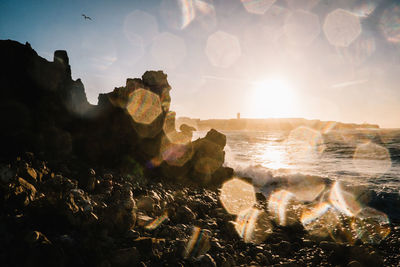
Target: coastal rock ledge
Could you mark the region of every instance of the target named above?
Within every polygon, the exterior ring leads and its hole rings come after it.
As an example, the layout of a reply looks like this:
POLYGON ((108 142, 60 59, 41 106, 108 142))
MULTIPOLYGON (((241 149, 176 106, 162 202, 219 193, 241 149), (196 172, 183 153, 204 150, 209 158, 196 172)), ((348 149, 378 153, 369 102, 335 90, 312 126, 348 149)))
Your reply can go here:
POLYGON ((115 88, 112 92, 99 95, 98 105, 91 105, 87 100, 83 84, 80 79, 72 80, 67 51, 55 50, 53 63, 39 56, 28 43, 24 45, 12 40, 0 40, 0 53, 2 69, 0 76, 0 122, 3 129, 0 133, 1 158, 7 158, 28 151, 54 163, 62 165, 68 161, 84 168, 88 166, 115 169, 127 174, 149 177, 164 177, 171 180, 203 186, 218 187, 233 174, 233 170, 223 166, 226 136, 212 129, 206 137, 192 142, 192 128, 187 126, 181 127, 181 133, 175 130, 175 113, 169 110, 171 88, 167 80, 167 75, 160 71, 148 71, 139 79, 127 79, 126 86, 115 88))

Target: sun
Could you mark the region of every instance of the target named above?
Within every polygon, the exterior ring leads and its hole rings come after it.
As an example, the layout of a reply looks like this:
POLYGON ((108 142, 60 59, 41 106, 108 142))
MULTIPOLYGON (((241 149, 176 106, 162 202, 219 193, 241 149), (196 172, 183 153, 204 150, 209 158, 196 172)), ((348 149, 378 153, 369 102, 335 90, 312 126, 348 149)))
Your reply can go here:
POLYGON ((279 118, 293 116, 294 104, 294 92, 291 86, 288 81, 281 79, 269 79, 253 83, 253 87, 251 91, 250 111, 253 117, 262 118, 279 118))

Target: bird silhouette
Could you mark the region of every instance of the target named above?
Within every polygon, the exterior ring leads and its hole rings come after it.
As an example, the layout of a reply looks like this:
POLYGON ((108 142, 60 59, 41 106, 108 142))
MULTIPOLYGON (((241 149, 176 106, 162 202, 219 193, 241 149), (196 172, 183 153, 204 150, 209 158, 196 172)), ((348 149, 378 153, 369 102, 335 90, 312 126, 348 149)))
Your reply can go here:
POLYGON ((83 16, 85 20, 93 20, 88 16, 87 16, 84 14, 81 15, 83 16))

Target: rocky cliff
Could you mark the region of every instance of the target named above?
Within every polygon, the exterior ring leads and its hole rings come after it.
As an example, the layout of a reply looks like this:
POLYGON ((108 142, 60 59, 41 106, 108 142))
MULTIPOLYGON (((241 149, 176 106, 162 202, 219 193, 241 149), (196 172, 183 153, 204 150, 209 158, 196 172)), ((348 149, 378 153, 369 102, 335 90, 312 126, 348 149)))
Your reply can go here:
POLYGON ((74 160, 77 164, 115 168, 131 174, 144 173, 148 176, 163 176, 203 185, 219 185, 232 174, 233 170, 223 167, 225 142, 221 142, 225 137, 213 129, 206 137, 191 143, 191 127, 184 127, 180 133, 175 130, 175 113, 169 110, 171 88, 167 80, 167 75, 160 71, 148 71, 139 79, 127 79, 125 86, 115 88, 112 92, 99 95, 98 105, 91 105, 87 100, 81 79, 72 80, 67 51, 55 50, 53 63, 38 56, 28 43, 24 45, 10 40, 1 40, 0 45, 0 57, 3 70, 0 74, 0 122, 4 130, 0 132, 1 157, 8 157, 28 150, 47 159, 60 162, 74 160))

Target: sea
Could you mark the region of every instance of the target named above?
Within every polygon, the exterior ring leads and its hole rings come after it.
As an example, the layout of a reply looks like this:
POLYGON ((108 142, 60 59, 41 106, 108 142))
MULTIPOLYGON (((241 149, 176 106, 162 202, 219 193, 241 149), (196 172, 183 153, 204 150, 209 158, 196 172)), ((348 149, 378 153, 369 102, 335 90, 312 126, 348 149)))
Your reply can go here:
MULTIPOLYGON (((327 130, 319 131, 306 127, 300 127, 293 130, 249 131, 221 131, 227 136, 227 144, 225 148, 225 165, 234 168, 236 175, 251 178, 260 190, 266 194, 272 190, 277 181, 290 179, 294 177, 306 177, 315 176, 324 178, 333 182, 337 181, 347 186, 361 188, 367 192, 370 196, 368 205, 387 214, 391 220, 400 221, 400 129, 371 129, 327 130)), ((207 131, 196 131, 193 139, 205 136, 207 131)))

